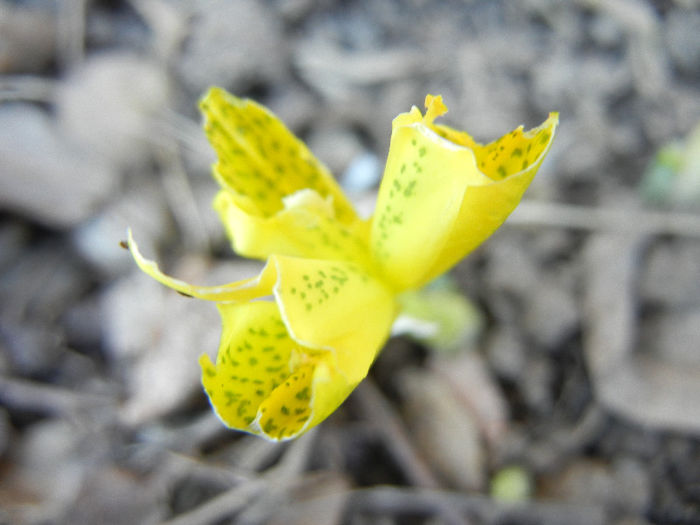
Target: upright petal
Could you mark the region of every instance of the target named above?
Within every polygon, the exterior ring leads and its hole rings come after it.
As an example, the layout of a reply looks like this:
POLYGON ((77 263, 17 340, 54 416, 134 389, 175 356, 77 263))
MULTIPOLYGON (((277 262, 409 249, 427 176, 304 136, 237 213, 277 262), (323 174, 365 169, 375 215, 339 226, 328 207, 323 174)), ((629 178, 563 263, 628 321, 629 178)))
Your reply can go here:
MULTIPOLYGON (((398 291, 420 286, 428 280, 426 276, 450 235, 453 224, 459 214, 466 187, 486 185, 492 181, 479 171, 474 154, 470 149, 453 143, 439 136, 415 108, 409 113, 401 115, 394 121, 390 147, 385 170, 371 227, 370 246, 376 261, 385 276, 398 291)), ((436 117, 435 105, 444 110, 440 98, 430 99, 426 119, 436 117)))
POLYGON ((254 215, 269 216, 283 209, 283 197, 305 188, 313 189, 324 198, 331 196, 336 218, 343 223, 354 222, 357 218, 354 209, 326 167, 316 159, 304 144, 291 133, 277 117, 264 107, 250 100, 237 98, 220 88, 211 88, 199 104, 205 117, 205 131, 218 156, 218 161, 214 167, 214 175, 223 188, 231 192, 237 205, 246 212, 254 215))

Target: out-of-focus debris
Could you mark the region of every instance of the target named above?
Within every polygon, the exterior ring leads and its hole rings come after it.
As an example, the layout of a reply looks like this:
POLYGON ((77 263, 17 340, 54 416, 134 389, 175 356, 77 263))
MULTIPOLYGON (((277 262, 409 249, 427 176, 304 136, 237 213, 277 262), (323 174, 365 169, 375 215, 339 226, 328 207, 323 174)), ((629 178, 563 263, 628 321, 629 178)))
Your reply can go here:
POLYGON ((0 502, 14 523, 37 523, 54 521, 57 516, 61 516, 75 499, 79 491, 86 473, 90 467, 89 460, 101 446, 97 443, 90 444, 86 437, 86 431, 78 428, 64 419, 49 419, 32 426, 25 434, 23 439, 13 451, 13 466, 8 473, 4 474, 5 482, 0 485, 0 502))
POLYGON ((550 502, 512 504, 511 502, 498 502, 480 495, 423 489, 392 487, 375 487, 355 491, 347 505, 361 515, 398 516, 409 513, 424 517, 439 515, 441 510, 446 508, 456 513, 475 517, 482 522, 491 523, 535 523, 545 525, 558 525, 565 523, 572 525, 602 525, 608 522, 605 511, 601 506, 575 503, 569 504, 550 502))
POLYGON ((303 484, 290 490, 289 503, 277 507, 272 515, 266 522, 271 525, 305 525, 309 524, 322 525, 336 525, 341 523, 342 515, 351 487, 347 479, 340 475, 332 473, 309 477, 303 484))
POLYGON ((428 376, 435 381, 449 386, 452 398, 462 405, 462 409, 466 409, 488 445, 492 447, 497 446, 507 429, 509 415, 507 403, 501 391, 487 368, 483 359, 479 354, 468 352, 464 352, 454 355, 434 355, 430 362, 430 369, 435 371, 435 375, 428 376))
POLYGON ((68 228, 85 220, 93 214, 114 190, 117 178, 112 168, 87 150, 76 148, 64 139, 48 115, 34 106, 22 104, 5 105, 0 108, 0 156, 3 160, 0 166, 0 207, 26 216, 53 228, 68 228))
POLYGON ((61 2, 57 4, 57 26, 58 60, 61 66, 66 69, 70 69, 84 60, 85 56, 86 25, 88 0, 75 0, 68 2, 61 2))
POLYGON ((642 195, 650 202, 654 204, 691 208, 697 208, 700 204, 700 124, 698 124, 683 141, 672 141, 661 148, 657 153, 647 168, 641 187, 642 195))
POLYGON ((54 58, 56 50, 56 20, 47 10, 21 3, 12 2, 8 0, 0 0, 0 74, 24 74, 41 72, 50 62, 54 58))
POLYGON ((200 354, 218 347, 219 321, 215 308, 206 302, 190 301, 143 279, 142 274, 134 274, 110 290, 103 298, 103 311, 106 321, 107 346, 112 356, 119 361, 128 373, 128 397, 121 414, 124 424, 138 425, 169 412, 181 404, 200 387, 200 370, 196 363, 200 354), (139 301, 134 302, 134 297, 139 297, 139 301))
POLYGON ((433 488, 440 485, 425 460, 417 453, 409 437, 408 432, 398 416, 394 411, 391 406, 374 384, 369 380, 364 380, 353 395, 360 404, 364 412, 370 416, 370 421, 376 428, 402 472, 411 483, 417 486, 433 488))
POLYGON ((694 308, 700 305, 700 281, 698 277, 700 273, 700 242, 687 239, 670 239, 663 242, 656 242, 647 249, 645 263, 640 270, 639 287, 639 293, 641 298, 652 306, 664 310, 694 308))
POLYGON ((405 415, 413 437, 420 452, 453 487, 468 491, 483 489, 485 461, 479 428, 474 415, 462 401, 458 399, 454 390, 436 374, 415 370, 406 370, 397 381, 399 390, 404 401, 405 415))
POLYGON ((137 523, 159 523, 165 515, 162 503, 164 496, 162 489, 151 480, 116 468, 104 467, 87 473, 74 502, 66 512, 62 519, 64 523, 86 524, 93 523, 107 523, 117 525, 131 525, 137 523))
POLYGON ((578 230, 636 234, 668 234, 696 238, 700 237, 700 218, 697 214, 685 213, 664 213, 640 210, 632 208, 592 207, 529 201, 524 201, 511 215, 508 220, 509 224, 524 226, 544 225, 578 230))
POLYGON ((180 4, 161 0, 131 0, 130 3, 139 13, 147 23, 153 34, 153 46, 157 55, 165 62, 170 62, 175 56, 187 35, 187 14, 180 4))
POLYGON ((591 240, 587 249, 587 282, 585 298, 586 330, 584 337, 584 350, 598 400, 609 408, 644 425, 696 432, 700 431, 700 368, 681 363, 671 364, 639 354, 636 339, 638 299, 633 285, 636 281, 635 262, 640 255, 641 242, 639 238, 626 238, 615 235, 600 235, 591 240))
POLYGON ((153 239, 165 239, 171 227, 162 188, 156 184, 141 184, 138 189, 123 192, 120 199, 113 201, 97 215, 74 230, 72 237, 74 244, 81 256, 106 275, 118 275, 134 268, 131 258, 125 256, 125 250, 119 245, 119 241, 126 238, 127 228, 130 228, 144 238, 153 239))
POLYGON ((644 512, 650 502, 650 480, 645 470, 638 461, 631 459, 621 459, 610 466, 590 461, 581 460, 568 467, 558 476, 553 476, 543 488, 542 496, 567 501, 600 505, 609 508, 617 515, 625 515, 636 516, 644 512))
POLYGON ((344 51, 333 43, 318 37, 302 43, 295 49, 294 62, 303 78, 319 92, 332 100, 347 100, 358 87, 365 87, 430 73, 435 71, 435 66, 425 60, 421 54, 415 50, 406 48, 390 49, 382 51, 358 51, 350 53, 344 51))
POLYGON ((544 276, 538 280, 538 291, 532 294, 532 297, 524 314, 524 322, 529 336, 541 346, 546 349, 556 348, 561 345, 563 341, 572 336, 578 327, 580 316, 578 306, 575 300, 573 290, 567 288, 566 284, 560 282, 555 278, 544 276))
POLYGON ((0 457, 2 457, 7 449, 10 441, 11 428, 7 411, 4 409, 0 409, 0 457))
POLYGON ((177 62, 177 70, 184 84, 197 96, 211 85, 224 86, 236 92, 241 92, 256 84, 265 83, 276 84, 285 79, 288 47, 282 38, 282 25, 274 12, 264 3, 251 0, 216 0, 199 4, 192 14, 190 30, 180 57, 177 62))
POLYGON ((490 480, 490 493, 493 498, 499 501, 508 502, 516 502, 527 501, 531 496, 533 491, 532 482, 528 473, 523 467, 517 466, 508 466, 497 471, 490 480))
POLYGON ((170 92, 170 83, 163 67, 156 62, 130 53, 119 52, 95 55, 70 73, 57 90, 57 109, 60 125, 65 135, 85 149, 101 155, 117 167, 128 169, 142 169, 151 157, 151 149, 160 139, 154 132, 153 120, 168 104, 170 92))
POLYGON ((313 130, 307 138, 307 144, 310 150, 330 169, 332 173, 341 174, 349 165, 353 159, 360 155, 363 149, 362 143, 357 135, 347 128, 330 124, 315 126, 313 130))
POLYGON ((683 73, 696 76, 700 74, 700 33, 698 29, 700 25, 700 13, 695 9, 690 8, 682 9, 673 9, 668 14, 664 28, 665 38, 670 57, 676 67, 683 73))

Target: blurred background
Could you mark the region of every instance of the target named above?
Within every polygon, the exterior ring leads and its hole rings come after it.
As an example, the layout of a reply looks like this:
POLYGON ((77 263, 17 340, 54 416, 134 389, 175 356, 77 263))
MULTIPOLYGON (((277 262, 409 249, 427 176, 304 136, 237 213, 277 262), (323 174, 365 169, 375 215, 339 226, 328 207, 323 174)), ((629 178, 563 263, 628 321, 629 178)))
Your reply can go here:
POLYGON ((696 0, 521 0, 406 1, 255 0, 0 0, 0 523, 16 524, 394 524, 700 524, 700 140, 700 3, 696 0), (185 299, 142 275, 119 244, 130 225, 146 251, 172 273, 192 282, 217 284, 253 275, 260 265, 234 256, 210 205, 216 186, 208 173, 213 157, 202 132, 195 102, 211 84, 268 105, 333 170, 363 210, 370 210, 389 144, 391 120, 432 93, 443 95, 450 112, 443 120, 487 143, 522 123, 532 128, 556 110, 562 120, 555 143, 523 203, 504 227, 413 305, 431 324, 430 337, 409 321, 404 334, 391 339, 366 380, 325 424, 293 443, 274 444, 224 428, 211 411, 199 383, 198 354, 217 350, 220 323, 213 304, 185 299))

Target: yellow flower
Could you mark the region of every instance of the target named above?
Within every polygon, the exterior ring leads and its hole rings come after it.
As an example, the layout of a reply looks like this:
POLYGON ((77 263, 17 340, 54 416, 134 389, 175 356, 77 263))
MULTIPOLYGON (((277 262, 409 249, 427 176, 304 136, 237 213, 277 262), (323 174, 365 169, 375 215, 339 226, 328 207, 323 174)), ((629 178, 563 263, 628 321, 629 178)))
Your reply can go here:
POLYGON ((218 88, 212 88, 201 102, 207 135, 219 158, 212 171, 221 188, 213 203, 238 254, 268 261, 259 276, 219 286, 201 288, 164 275, 155 263, 144 258, 129 231, 129 246, 139 267, 158 281, 184 294, 217 302, 224 326, 215 365, 205 354, 200 358, 203 385, 217 414, 226 425, 274 440, 293 439, 322 421, 338 407, 363 378, 387 338, 398 311, 397 294, 418 287, 449 269, 493 232, 516 206, 549 148, 559 118, 554 112, 542 125, 527 132, 519 128, 489 145, 478 144, 467 134, 433 122, 447 110, 440 97, 427 96, 425 117, 416 107, 394 119, 390 149, 374 216, 370 221, 360 219, 330 173, 272 113, 252 101, 239 99, 218 88))

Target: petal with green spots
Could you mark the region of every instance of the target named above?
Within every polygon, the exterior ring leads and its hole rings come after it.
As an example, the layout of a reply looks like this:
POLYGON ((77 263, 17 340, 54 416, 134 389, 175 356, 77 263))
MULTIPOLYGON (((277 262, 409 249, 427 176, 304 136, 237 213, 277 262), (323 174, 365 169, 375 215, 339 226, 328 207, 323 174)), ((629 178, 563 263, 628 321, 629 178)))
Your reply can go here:
POLYGON ((219 88, 211 88, 201 101, 200 106, 205 118, 204 128, 209 140, 216 152, 218 160, 214 167, 214 176, 224 189, 231 191, 238 205, 248 213, 265 216, 273 214, 283 209, 282 198, 304 188, 314 189, 323 197, 331 196, 337 219, 344 223, 354 222, 357 217, 352 206, 326 167, 318 161, 303 143, 291 133, 279 119, 266 108, 248 99, 240 99, 219 88))
POLYGON ((269 439, 282 440, 296 437, 324 420, 337 409, 357 385, 357 383, 349 383, 344 375, 339 372, 326 354, 298 367, 261 405, 259 415, 253 426, 269 439))
POLYGON ((355 384, 365 377, 370 366, 387 337, 396 314, 395 294, 386 285, 357 264, 345 261, 334 261, 274 256, 270 258, 277 267, 278 279, 274 289, 274 294, 291 337, 305 347, 330 351, 334 366, 346 379, 349 384, 355 384))
MULTIPOLYGON (((427 277, 431 279, 443 273, 477 247, 497 229, 517 206, 540 166, 552 142, 558 121, 557 113, 553 113, 542 125, 525 133, 520 128, 487 146, 501 152, 502 157, 507 157, 510 151, 510 161, 503 161, 509 171, 504 178, 498 178, 486 185, 470 186, 465 191, 458 215, 448 237, 427 277), (522 164, 513 160, 513 152, 521 148, 529 163, 521 170, 522 164)), ((519 153, 516 158, 522 158, 519 153)))
POLYGON ((215 198, 214 205, 222 220, 236 252, 246 257, 265 258, 273 253, 283 255, 354 261, 363 265, 370 264, 367 246, 368 232, 368 222, 359 220, 346 224, 336 220, 331 197, 322 198, 315 190, 305 189, 283 198, 284 208, 272 216, 263 217, 246 213, 236 203, 235 197, 228 190, 221 190, 215 198))
POLYGON ((370 245, 376 261, 385 276, 398 291, 421 286, 428 280, 426 276, 449 235, 452 225, 459 213, 462 197, 467 187, 484 185, 492 181, 478 170, 473 152, 469 149, 450 142, 441 137, 423 122, 411 122, 406 117, 412 114, 404 114, 404 118, 395 120, 387 161, 371 226, 370 245))
POLYGON ((251 431, 250 426, 257 416, 260 405, 268 398, 275 389, 287 379, 292 371, 293 361, 292 357, 298 350, 299 345, 290 338, 282 320, 277 305, 271 301, 257 301, 248 303, 222 303, 218 304, 223 326, 220 344, 215 366, 206 354, 200 358, 203 385, 218 416, 228 426, 242 430, 251 431))
POLYGON ((484 145, 480 144, 465 132, 455 130, 443 125, 433 125, 433 129, 441 136, 457 144, 473 149, 479 169, 490 178, 497 181, 520 172, 536 168, 541 162, 550 147, 558 121, 558 113, 551 113, 546 121, 537 127, 525 132, 521 126, 491 143, 484 145))

